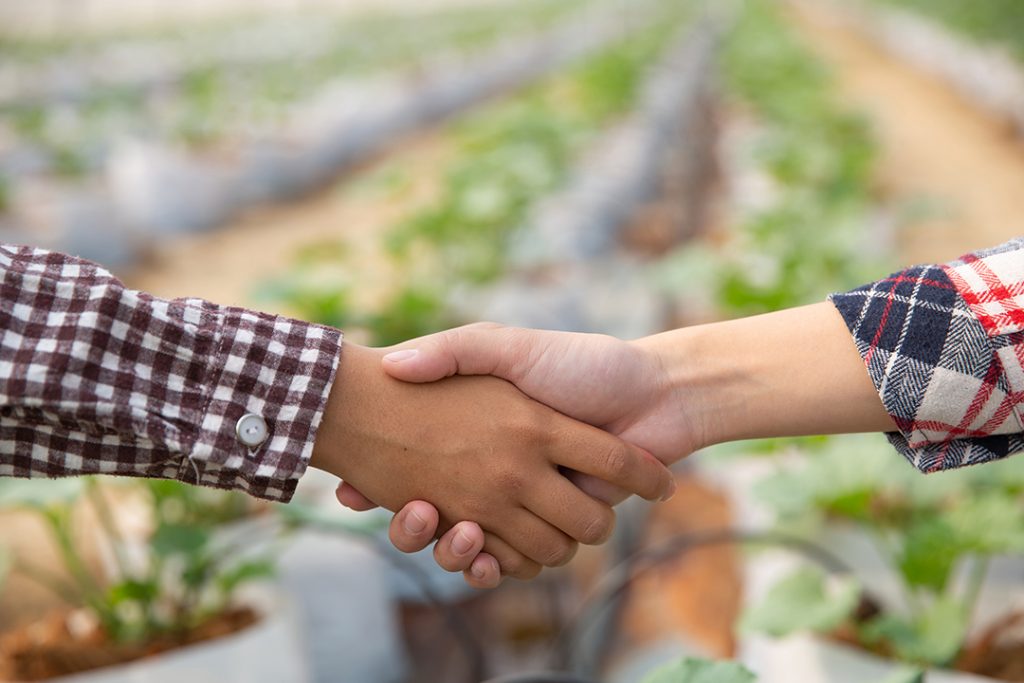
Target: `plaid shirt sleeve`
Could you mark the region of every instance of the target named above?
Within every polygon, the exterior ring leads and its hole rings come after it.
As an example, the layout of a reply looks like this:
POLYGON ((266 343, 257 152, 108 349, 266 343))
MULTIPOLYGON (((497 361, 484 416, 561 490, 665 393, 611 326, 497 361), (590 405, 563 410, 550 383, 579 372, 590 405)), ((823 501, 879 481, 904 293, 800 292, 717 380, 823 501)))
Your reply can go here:
POLYGON ((341 336, 337 330, 195 299, 163 300, 128 288, 97 264, 30 247, 0 246, 0 476, 55 477, 93 473, 178 479, 190 483, 241 490, 271 500, 288 501, 307 465, 340 356, 341 336), (248 414, 243 426, 255 426, 255 435, 239 436, 237 425, 248 414))
POLYGON ((927 472, 985 462, 1024 450, 1024 246, 1023 237, 991 249, 969 254, 949 264, 913 267, 876 282, 830 298, 848 325, 882 401, 899 431, 887 435, 896 448, 919 469, 927 472))

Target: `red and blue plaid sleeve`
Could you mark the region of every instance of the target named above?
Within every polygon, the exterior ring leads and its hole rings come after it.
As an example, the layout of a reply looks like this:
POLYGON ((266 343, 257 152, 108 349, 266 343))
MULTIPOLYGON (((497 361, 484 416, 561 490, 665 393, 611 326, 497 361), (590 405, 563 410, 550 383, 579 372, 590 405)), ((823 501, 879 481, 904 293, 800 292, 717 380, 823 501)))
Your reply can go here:
POLYGON ((899 431, 887 435, 896 448, 921 471, 934 471, 990 461, 1024 450, 1022 407, 1024 396, 1024 239, 1016 239, 997 247, 967 255, 949 264, 912 267, 855 290, 829 297, 847 324, 881 398, 899 431))
POLYGON ((242 309, 219 306, 199 299, 164 300, 128 288, 95 263, 34 248, 0 245, 0 476, 55 477, 92 473, 181 479, 189 483, 242 490, 259 497, 288 501, 306 468, 338 363, 342 339, 338 330, 242 309))

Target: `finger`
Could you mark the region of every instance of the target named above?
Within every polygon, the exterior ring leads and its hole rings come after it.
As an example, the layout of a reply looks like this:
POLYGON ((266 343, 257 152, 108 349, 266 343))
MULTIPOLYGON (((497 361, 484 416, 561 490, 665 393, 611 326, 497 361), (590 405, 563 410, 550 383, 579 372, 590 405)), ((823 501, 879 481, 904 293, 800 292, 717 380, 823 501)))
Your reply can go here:
POLYGON ((553 567, 565 565, 574 557, 579 545, 566 534, 540 517, 526 509, 521 508, 509 512, 503 522, 502 538, 529 559, 542 566, 553 567))
POLYGON ((346 507, 356 511, 366 511, 379 506, 367 498, 360 492, 351 485, 346 482, 341 482, 336 490, 336 496, 339 502, 346 507))
POLYGON ((480 553, 473 561, 469 569, 463 572, 464 578, 467 584, 474 588, 481 589, 489 589, 496 588, 502 582, 501 570, 498 561, 488 553, 480 553))
POLYGON ((610 506, 615 506, 630 496, 629 493, 607 482, 592 476, 568 469, 563 469, 562 474, 585 494, 610 506))
POLYGON ((470 375, 491 374, 508 379, 501 372, 507 361, 509 337, 515 330, 492 323, 477 323, 409 341, 383 357, 382 364, 385 371, 394 378, 409 382, 432 382, 455 374, 470 375))
POLYGON ((550 482, 545 482, 545 486, 531 486, 524 490, 523 502, 528 510, 557 528, 571 538, 583 544, 594 545, 602 543, 610 537, 615 525, 615 515, 610 506, 591 497, 579 489, 569 480, 558 474, 552 474, 550 482))
POLYGON ((464 521, 458 523, 442 536, 434 546, 434 558, 438 565, 450 572, 464 571, 469 570, 473 562, 484 546, 484 534, 481 528, 474 522, 464 521))
POLYGON ((523 580, 529 580, 536 577, 540 572, 542 568, 540 564, 530 559, 494 534, 485 532, 484 553, 493 557, 497 562, 500 568, 500 575, 523 580))
POLYGON ((432 541, 435 536, 439 522, 439 512, 431 505, 423 501, 411 501, 395 514, 389 526, 389 537, 393 545, 398 549, 407 553, 417 552, 427 547, 432 541))
POLYGON ((566 422, 566 428, 552 430, 551 436, 555 451, 552 455, 558 465, 591 475, 648 500, 667 500, 675 491, 676 485, 672 473, 650 453, 600 430, 561 416, 566 422))

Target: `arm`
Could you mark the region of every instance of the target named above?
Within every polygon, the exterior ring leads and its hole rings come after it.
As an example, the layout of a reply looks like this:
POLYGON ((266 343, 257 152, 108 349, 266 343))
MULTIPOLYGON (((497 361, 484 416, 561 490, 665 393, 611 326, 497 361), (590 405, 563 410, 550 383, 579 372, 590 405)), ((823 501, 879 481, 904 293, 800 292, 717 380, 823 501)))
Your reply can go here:
POLYGON ((590 426, 577 423, 528 398, 506 382, 492 378, 460 378, 427 386, 404 384, 386 376, 380 367, 380 352, 352 345, 341 355, 341 335, 337 330, 193 299, 166 301, 129 289, 94 263, 40 250, 0 245, 0 475, 53 477, 97 473, 170 478, 243 491, 286 502, 309 463, 352 481, 394 510, 419 497, 433 500, 448 519, 478 519, 488 532, 485 547, 511 575, 530 576, 544 566, 567 561, 578 542, 599 542, 611 532, 612 510, 578 491, 559 473, 560 466, 592 473, 649 498, 667 495, 672 483, 669 473, 648 454, 590 426))
MULTIPOLYGON (((923 472, 981 462, 1024 450, 1019 404, 1016 398, 1024 388, 1024 300, 1024 240, 1017 240, 942 266, 914 267, 816 305, 740 320, 677 330, 629 343, 591 335, 569 335, 477 325, 419 340, 384 362, 390 374, 413 382, 455 373, 491 372, 511 379, 531 395, 583 420, 591 421, 646 447, 667 462, 706 445, 743 438, 884 430, 898 450, 923 472)), ((339 491, 342 501, 367 504, 354 490, 339 491)), ((455 563, 444 547, 439 553, 455 563)))
POLYGON ((288 501, 307 465, 335 372, 342 341, 337 330, 193 299, 163 300, 129 289, 101 267, 87 261, 34 248, 0 244, 0 476, 49 477, 95 473, 180 479, 186 482, 240 490, 272 500, 288 501))

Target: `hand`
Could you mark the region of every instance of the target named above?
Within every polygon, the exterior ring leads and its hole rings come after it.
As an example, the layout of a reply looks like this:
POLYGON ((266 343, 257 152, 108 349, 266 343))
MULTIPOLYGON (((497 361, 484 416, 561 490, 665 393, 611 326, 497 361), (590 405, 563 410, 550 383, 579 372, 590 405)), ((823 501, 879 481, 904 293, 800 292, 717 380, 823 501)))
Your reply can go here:
POLYGON ((591 474, 653 500, 671 494, 671 474, 647 453, 593 427, 580 424, 524 396, 513 385, 495 378, 457 378, 427 385, 408 384, 386 377, 380 366, 383 352, 347 344, 314 449, 312 465, 336 474, 381 505, 395 511, 414 500, 430 500, 437 508, 444 531, 456 520, 473 519, 484 529, 484 550, 499 562, 505 575, 533 577, 542 565, 551 566, 566 563, 575 551, 575 542, 598 543, 607 538, 615 518, 608 506, 585 495, 560 474, 561 467, 591 474))
MULTIPOLYGON (((395 378, 415 382, 428 382, 455 374, 492 374, 510 380, 528 395, 570 416, 608 430, 650 451, 665 463, 674 462, 700 446, 699 432, 685 413, 686 401, 668 386, 661 361, 643 342, 629 343, 608 336, 527 330, 480 323, 404 343, 384 357, 383 368, 395 378)), ((471 550, 482 546, 482 532, 476 524, 463 521, 436 542, 433 553, 438 564, 449 571, 462 571, 468 584, 478 588, 495 587, 500 581, 499 563, 487 553, 476 554, 471 550)), ((422 550, 435 538, 437 511, 420 500, 409 505, 393 518, 389 533, 393 544, 407 553, 422 550), (425 521, 411 529, 405 523, 411 517, 425 521)), ((571 472, 572 479, 588 492, 610 503, 622 499, 625 494, 604 482, 571 472)), ((376 506, 347 481, 338 488, 338 500, 352 509, 365 510, 376 506)))
MULTIPOLYGON (((452 375, 493 375, 510 381, 527 395, 572 418, 594 425, 646 450, 670 465, 705 444, 705 429, 690 400, 671 382, 660 355, 654 352, 649 338, 630 343, 608 336, 511 328, 489 323, 478 323, 406 342, 384 357, 383 366, 389 375, 407 382, 429 382, 452 375)), ((586 491, 610 503, 621 501, 627 493, 589 477, 573 475, 574 480, 586 491)), ((341 492, 343 499, 365 507, 370 502, 349 491, 341 492)))

